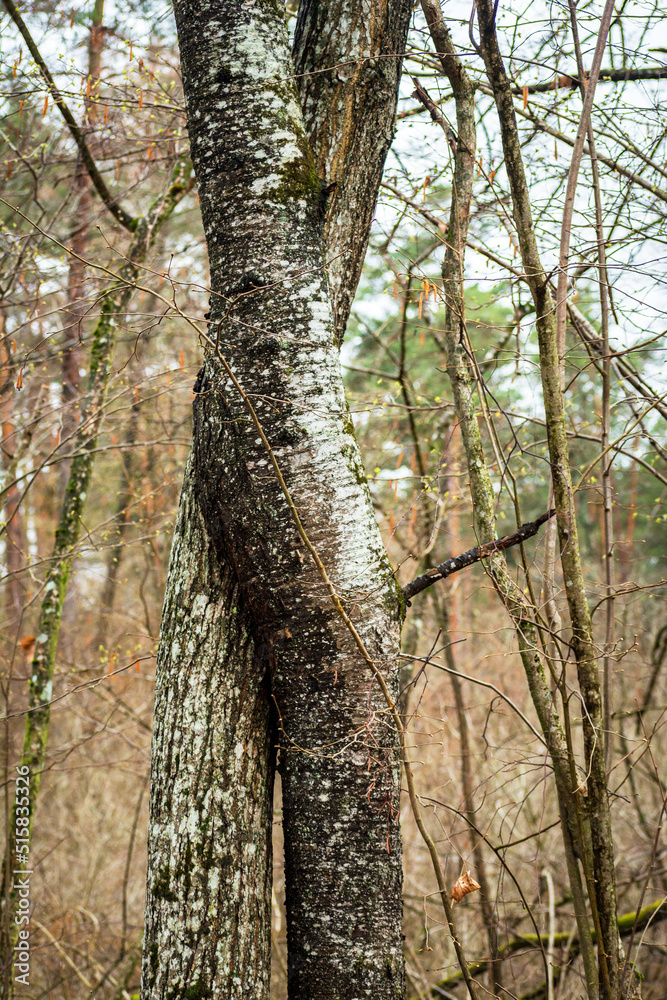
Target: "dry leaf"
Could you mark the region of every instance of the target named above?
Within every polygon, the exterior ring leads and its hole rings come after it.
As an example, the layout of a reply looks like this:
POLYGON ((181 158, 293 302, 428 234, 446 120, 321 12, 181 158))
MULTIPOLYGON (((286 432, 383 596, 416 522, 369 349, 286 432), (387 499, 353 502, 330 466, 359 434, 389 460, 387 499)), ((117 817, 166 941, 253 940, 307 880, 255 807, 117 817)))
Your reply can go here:
POLYGON ((21 369, 17 375, 16 384, 16 390, 22 390, 23 386, 23 369, 21 369))
POLYGON ((523 108, 526 109, 528 104, 528 86, 524 86, 523 89, 523 108))
POLYGON ((480 885, 472 878, 469 872, 464 870, 452 888, 450 897, 457 905, 465 895, 480 889, 480 885))
POLYGON ((22 650, 28 654, 32 652, 32 646, 34 645, 36 637, 34 636, 25 636, 19 640, 19 644, 22 650))

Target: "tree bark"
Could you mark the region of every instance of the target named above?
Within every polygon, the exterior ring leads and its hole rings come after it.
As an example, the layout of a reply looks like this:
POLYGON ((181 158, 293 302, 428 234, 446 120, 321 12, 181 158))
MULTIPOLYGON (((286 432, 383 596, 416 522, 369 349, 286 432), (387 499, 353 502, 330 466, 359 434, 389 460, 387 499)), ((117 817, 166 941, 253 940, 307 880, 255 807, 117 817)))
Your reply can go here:
MULTIPOLYGON (((207 357, 196 384, 194 440, 168 583, 160 646, 157 714, 180 699, 193 654, 171 644, 178 629, 186 642, 196 633, 223 574, 234 572, 239 618, 250 633, 254 656, 231 656, 219 664, 215 690, 257 690, 270 681, 280 751, 285 829, 289 994, 291 998, 403 997, 404 985, 401 925, 401 848, 397 823, 398 781, 397 740, 383 696, 303 542, 265 446, 248 414, 251 401, 305 532, 325 564, 335 592, 394 695, 398 684, 398 639, 404 604, 383 549, 344 394, 325 270, 323 186, 309 144, 295 84, 282 5, 271 0, 240 6, 230 0, 198 5, 181 0, 175 4, 190 139, 210 260, 212 294, 207 357), (194 517, 201 526, 208 558, 193 562, 179 541, 194 517), (225 365, 249 397, 242 398, 225 365)), ((214 866, 219 876, 220 924, 210 904, 208 883, 194 854, 188 886, 177 869, 170 869, 167 900, 154 861, 174 835, 170 850, 181 858, 192 827, 180 826, 179 784, 161 722, 155 738, 143 996, 155 998, 195 987, 221 997, 265 997, 268 986, 268 895, 253 917, 258 953, 239 957, 236 940, 248 934, 248 912, 240 909, 225 933, 218 931, 227 915, 226 892, 240 891, 254 897, 267 891, 268 850, 254 853, 251 865, 214 866), (210 912, 208 928, 199 923, 197 944, 175 931, 174 916, 184 908, 186 913, 210 912), (250 994, 246 985, 259 961, 263 970, 250 994)), ((240 839, 260 843, 268 821, 252 790, 271 786, 270 743, 257 737, 247 788, 232 787, 245 804, 248 826, 240 836, 235 817, 218 826, 215 800, 218 772, 211 771, 210 808, 218 855, 234 857, 240 839)), ((242 733, 227 731, 206 697, 201 708, 212 743, 224 749, 231 739, 244 755, 242 733)), ((203 664, 217 661, 204 638, 196 650, 203 664)), ((240 627, 228 611, 219 628, 232 631, 240 627)), ((212 629, 207 643, 222 642, 212 629)))
POLYGON ((240 607, 240 596, 233 567, 220 560, 201 513, 193 460, 188 461, 172 552, 157 674, 151 784, 151 820, 142 994, 151 997, 176 996, 258 998, 269 997, 270 963, 265 959, 270 946, 271 834, 274 754, 265 659, 252 637, 250 624, 240 607))
POLYGON ((316 0, 300 0, 294 41, 293 60, 306 128, 319 175, 327 195, 325 229, 325 252, 328 264, 330 292, 337 340, 342 342, 364 259, 383 166, 394 135, 395 115, 402 61, 413 4, 408 0, 330 0, 324 4, 316 0))

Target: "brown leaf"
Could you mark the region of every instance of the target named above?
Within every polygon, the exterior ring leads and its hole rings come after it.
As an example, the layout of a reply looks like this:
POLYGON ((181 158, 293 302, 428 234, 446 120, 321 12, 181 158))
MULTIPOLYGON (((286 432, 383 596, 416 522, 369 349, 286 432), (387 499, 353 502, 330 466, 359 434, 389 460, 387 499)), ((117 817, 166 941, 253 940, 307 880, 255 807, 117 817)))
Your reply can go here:
POLYGON ((23 387, 23 369, 21 369, 18 374, 17 376, 16 385, 17 390, 21 390, 23 387))
POLYGON ((450 897, 457 905, 464 896, 475 891, 480 889, 480 885, 472 878, 469 871, 464 870, 459 877, 457 881, 452 888, 450 897))

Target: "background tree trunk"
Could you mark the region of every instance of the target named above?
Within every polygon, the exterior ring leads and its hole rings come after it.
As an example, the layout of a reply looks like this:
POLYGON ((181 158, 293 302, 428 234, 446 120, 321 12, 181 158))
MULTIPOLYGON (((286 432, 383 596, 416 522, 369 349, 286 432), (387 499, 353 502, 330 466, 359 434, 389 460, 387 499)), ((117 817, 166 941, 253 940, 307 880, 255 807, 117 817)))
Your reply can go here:
MULTIPOLYGON (((84 358, 85 321, 89 306, 86 300, 86 259, 94 204, 92 183, 80 152, 77 156, 74 179, 74 217, 72 221, 71 245, 73 252, 69 260, 69 276, 67 292, 68 306, 65 315, 65 333, 62 361, 62 422, 61 441, 67 441, 74 435, 80 416, 78 404, 80 393, 81 379, 80 372, 84 358)), ((104 42, 103 22, 104 14, 104 0, 95 0, 91 18, 90 35, 88 45, 88 73, 86 85, 86 121, 83 127, 92 135, 98 122, 97 104, 91 98, 92 91, 99 83, 101 72, 101 59, 104 42)), ((70 463, 64 462, 60 466, 59 475, 61 492, 66 490, 70 463)))

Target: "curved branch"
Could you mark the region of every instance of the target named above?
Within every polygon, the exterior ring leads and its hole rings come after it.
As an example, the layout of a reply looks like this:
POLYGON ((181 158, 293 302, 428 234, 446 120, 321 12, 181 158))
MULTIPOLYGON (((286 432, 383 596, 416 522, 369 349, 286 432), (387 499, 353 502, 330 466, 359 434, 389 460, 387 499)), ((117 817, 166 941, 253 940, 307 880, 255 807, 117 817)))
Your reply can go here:
POLYGON ((39 69, 53 99, 60 111, 79 149, 81 157, 92 183, 102 201, 111 213, 124 228, 131 232, 136 230, 139 220, 131 215, 120 206, 109 190, 91 154, 81 130, 59 91, 54 80, 13 0, 2 0, 4 6, 12 20, 18 29, 39 69))
POLYGON ((555 514, 556 510, 552 509, 543 514, 534 521, 523 524, 514 533, 473 548, 459 555, 447 560, 418 577, 403 587, 403 595, 408 601, 414 596, 438 581, 446 578, 454 573, 475 563, 497 551, 505 550, 528 539, 536 534, 541 526, 555 514))

